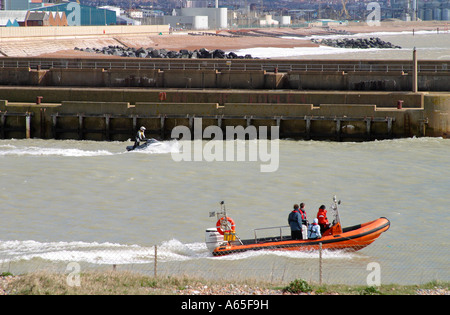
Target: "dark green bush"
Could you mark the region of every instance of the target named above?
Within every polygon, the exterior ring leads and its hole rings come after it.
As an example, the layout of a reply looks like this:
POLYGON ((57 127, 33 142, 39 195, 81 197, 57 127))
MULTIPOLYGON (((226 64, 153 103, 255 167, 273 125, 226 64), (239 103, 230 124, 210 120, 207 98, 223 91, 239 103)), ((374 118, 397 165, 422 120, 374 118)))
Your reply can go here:
POLYGON ((312 291, 312 287, 304 280, 300 279, 295 279, 297 280, 292 281, 288 286, 283 289, 283 291, 291 293, 308 293, 312 291))

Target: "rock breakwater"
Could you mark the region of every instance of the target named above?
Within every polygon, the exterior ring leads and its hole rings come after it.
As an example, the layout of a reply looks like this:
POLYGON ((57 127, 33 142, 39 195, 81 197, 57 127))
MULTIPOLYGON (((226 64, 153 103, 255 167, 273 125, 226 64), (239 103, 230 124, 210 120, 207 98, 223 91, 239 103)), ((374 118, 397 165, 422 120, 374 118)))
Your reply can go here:
POLYGON ((361 38, 353 39, 355 38, 332 39, 320 39, 322 40, 317 39, 311 40, 315 43, 320 45, 324 45, 339 48, 350 48, 361 49, 376 48, 397 49, 401 49, 401 47, 393 44, 389 42, 384 41, 377 37, 372 37, 370 38, 361 38))
POLYGON ((178 51, 164 49, 146 48, 130 48, 119 46, 108 46, 101 49, 95 48, 85 48, 85 49, 76 47, 75 50, 114 56, 140 58, 176 58, 193 59, 202 58, 231 59, 255 59, 249 53, 243 56, 232 52, 227 53, 220 49, 209 50, 205 48, 198 49, 192 51, 190 50, 182 49, 178 51))

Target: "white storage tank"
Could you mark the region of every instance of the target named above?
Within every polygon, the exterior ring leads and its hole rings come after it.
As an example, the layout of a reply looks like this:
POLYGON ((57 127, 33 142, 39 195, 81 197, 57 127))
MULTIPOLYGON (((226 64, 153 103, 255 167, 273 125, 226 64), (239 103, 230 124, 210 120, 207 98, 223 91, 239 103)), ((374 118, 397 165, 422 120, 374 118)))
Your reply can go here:
POLYGON ((192 25, 192 29, 197 30, 207 30, 208 28, 208 16, 194 16, 193 18, 192 25))
POLYGON ((426 9, 425 12, 424 20, 425 20, 429 21, 433 19, 433 10, 431 9, 426 9))
POLYGON ((439 8, 434 8, 433 13, 433 19, 436 20, 441 20, 441 9, 439 8))
POLYGON ((228 26, 228 17, 227 8, 219 8, 215 10, 219 10, 219 20, 216 24, 218 28, 227 28, 228 26))
POLYGON ((280 24, 283 25, 290 25, 291 23, 291 16, 282 16, 281 19, 280 24))
POLYGON ((442 20, 446 21, 450 21, 450 9, 446 8, 442 10, 442 20))
POLYGON ((419 9, 418 12, 418 17, 420 20, 424 20, 425 18, 425 10, 423 9, 419 9))

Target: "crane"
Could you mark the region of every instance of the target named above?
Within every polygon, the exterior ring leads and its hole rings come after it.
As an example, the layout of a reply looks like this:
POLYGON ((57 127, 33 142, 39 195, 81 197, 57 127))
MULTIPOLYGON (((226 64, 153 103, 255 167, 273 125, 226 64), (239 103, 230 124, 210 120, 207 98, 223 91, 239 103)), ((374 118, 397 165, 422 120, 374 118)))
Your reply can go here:
POLYGON ((342 5, 342 9, 340 13, 340 17, 345 19, 349 19, 349 14, 347 10, 346 5, 348 0, 341 0, 342 5))

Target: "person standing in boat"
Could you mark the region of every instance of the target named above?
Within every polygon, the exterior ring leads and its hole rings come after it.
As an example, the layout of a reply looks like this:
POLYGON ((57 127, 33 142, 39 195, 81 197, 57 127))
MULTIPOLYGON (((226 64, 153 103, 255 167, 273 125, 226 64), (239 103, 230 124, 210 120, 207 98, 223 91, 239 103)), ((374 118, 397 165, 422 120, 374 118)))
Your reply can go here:
POLYGON ((299 210, 299 206, 298 204, 294 204, 293 209, 289 215, 288 217, 288 221, 291 231, 291 236, 293 240, 301 240, 302 238, 302 218, 301 214, 299 210))
POLYGON ((141 141, 146 141, 145 135, 144 133, 146 129, 144 126, 141 126, 136 135, 135 142, 133 148, 134 149, 138 146, 139 146, 141 141))
POLYGON ((320 207, 317 215, 318 223, 320 227, 320 231, 322 234, 325 230, 329 229, 330 225, 327 218, 327 211, 325 205, 321 205, 320 207))
POLYGON ((299 211, 301 215, 302 223, 303 224, 307 226, 308 226, 307 214, 306 215, 305 205, 304 203, 300 203, 299 211))
POLYGON ((319 224, 318 223, 318 219, 314 217, 313 222, 308 228, 308 239, 318 239, 322 237, 319 224))

